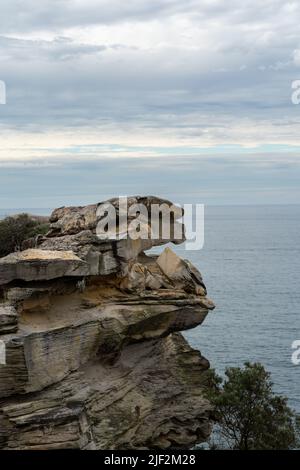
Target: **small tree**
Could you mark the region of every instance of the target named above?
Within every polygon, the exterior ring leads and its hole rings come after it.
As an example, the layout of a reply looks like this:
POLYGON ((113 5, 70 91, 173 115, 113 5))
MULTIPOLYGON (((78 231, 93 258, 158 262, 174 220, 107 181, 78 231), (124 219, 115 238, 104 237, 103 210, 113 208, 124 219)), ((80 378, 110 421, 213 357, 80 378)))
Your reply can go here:
POLYGON ((275 450, 296 448, 299 425, 298 419, 287 404, 287 398, 275 395, 272 389, 273 385, 270 379, 270 375, 260 363, 245 363, 244 368, 235 367, 226 369, 225 381, 216 375, 212 375, 213 387, 208 396, 215 407, 215 418, 220 441, 226 444, 227 448, 240 450, 271 449, 275 450))
POLYGON ((45 222, 44 218, 33 217, 27 214, 19 214, 19 215, 7 217, 0 221, 0 257, 3 257, 12 252, 20 250, 24 241, 39 234, 45 234, 49 228, 49 224, 45 222))

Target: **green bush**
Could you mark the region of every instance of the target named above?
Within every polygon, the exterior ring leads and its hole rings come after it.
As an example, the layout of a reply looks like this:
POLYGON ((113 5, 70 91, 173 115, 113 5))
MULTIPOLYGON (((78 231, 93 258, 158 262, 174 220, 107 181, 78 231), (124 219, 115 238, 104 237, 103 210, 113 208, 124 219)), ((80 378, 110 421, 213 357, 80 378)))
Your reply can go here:
POLYGON ((210 378, 210 387, 207 395, 215 408, 216 433, 217 441, 213 441, 213 447, 224 447, 229 449, 248 450, 255 450, 259 449, 266 450, 293 449, 299 445, 299 417, 293 413, 287 404, 287 398, 275 395, 272 389, 273 385, 270 379, 270 375, 260 363, 245 363, 244 368, 234 367, 226 369, 224 380, 212 372, 210 378))
POLYGON ((49 224, 46 221, 47 219, 43 217, 35 217, 24 213, 25 214, 19 214, 15 216, 9 216, 0 221, 0 257, 4 257, 10 253, 20 250, 24 241, 30 238, 32 238, 40 234, 46 234, 49 228, 49 224))

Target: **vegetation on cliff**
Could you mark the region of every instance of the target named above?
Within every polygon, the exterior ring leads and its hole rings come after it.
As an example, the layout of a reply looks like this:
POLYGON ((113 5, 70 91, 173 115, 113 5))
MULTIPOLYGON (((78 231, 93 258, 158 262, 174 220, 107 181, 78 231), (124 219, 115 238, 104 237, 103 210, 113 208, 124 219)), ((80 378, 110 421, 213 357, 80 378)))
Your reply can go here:
POLYGON ((25 240, 35 237, 40 234, 42 235, 47 233, 49 226, 47 222, 47 218, 43 217, 32 216, 28 214, 24 213, 13 216, 9 216, 0 221, 0 257, 4 257, 10 253, 20 250, 25 240))
POLYGON ((242 450, 268 450, 291 449, 297 448, 299 432, 299 417, 295 415, 287 403, 287 398, 276 395, 273 391, 273 385, 270 375, 260 363, 253 364, 246 362, 243 368, 237 367, 226 368, 225 379, 223 379, 212 372, 213 392, 209 392, 211 401, 215 407, 215 416, 217 432, 215 433, 218 442, 213 442, 212 448, 219 447, 242 450))

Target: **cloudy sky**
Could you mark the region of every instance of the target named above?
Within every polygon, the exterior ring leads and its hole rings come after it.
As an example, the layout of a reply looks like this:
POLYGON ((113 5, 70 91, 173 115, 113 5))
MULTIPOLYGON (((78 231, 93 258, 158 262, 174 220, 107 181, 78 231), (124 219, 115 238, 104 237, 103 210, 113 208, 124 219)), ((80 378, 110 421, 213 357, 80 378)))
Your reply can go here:
POLYGON ((174 198, 176 202, 194 200, 211 204, 297 203, 300 199, 300 105, 291 104, 292 82, 300 78, 300 1, 273 0, 114 0, 11 0, 0 5, 0 79, 7 84, 7 105, 0 105, 0 208, 19 207, 54 207, 58 205, 88 203, 111 195, 141 193, 153 193, 174 198))

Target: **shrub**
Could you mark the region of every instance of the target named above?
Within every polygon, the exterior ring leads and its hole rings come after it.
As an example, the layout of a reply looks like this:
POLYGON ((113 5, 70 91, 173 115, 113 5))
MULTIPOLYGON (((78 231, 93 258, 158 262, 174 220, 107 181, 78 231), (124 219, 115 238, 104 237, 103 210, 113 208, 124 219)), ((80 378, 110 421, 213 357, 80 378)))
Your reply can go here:
POLYGON ((10 216, 0 221, 0 257, 3 257, 12 252, 20 250, 24 241, 28 239, 36 236, 39 234, 43 234, 47 233, 49 226, 45 217, 35 217, 24 213, 25 214, 19 214, 15 216, 10 216))
POLYGON ((294 414, 287 404, 287 398, 275 395, 272 389, 273 385, 270 379, 270 375, 260 363, 245 363, 243 368, 237 367, 227 368, 225 373, 226 379, 222 379, 213 373, 210 378, 212 387, 208 393, 209 397, 215 408, 215 418, 217 425, 217 433, 219 441, 228 449, 249 450, 261 449, 266 450, 292 449, 298 447, 299 423, 299 417, 294 414))

